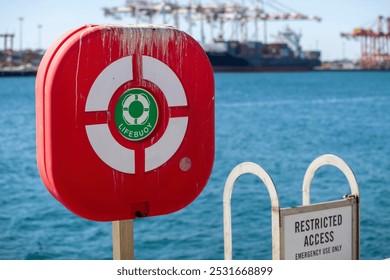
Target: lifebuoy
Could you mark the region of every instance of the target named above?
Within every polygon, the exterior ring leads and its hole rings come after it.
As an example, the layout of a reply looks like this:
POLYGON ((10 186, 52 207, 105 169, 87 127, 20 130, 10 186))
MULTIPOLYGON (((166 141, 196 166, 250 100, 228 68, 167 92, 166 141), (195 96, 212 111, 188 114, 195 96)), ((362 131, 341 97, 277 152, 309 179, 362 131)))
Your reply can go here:
MULTIPOLYGON (((119 132, 127 139, 133 141, 139 141, 145 139, 152 132, 157 121, 158 116, 157 103, 150 92, 144 89, 138 88, 131 88, 122 95, 117 105, 117 109, 120 113, 120 117, 116 124, 119 132), (152 111, 153 106, 154 110, 153 126, 148 124, 152 111), (131 112, 131 106, 138 104, 138 108, 135 112, 131 112), (132 127, 137 127, 136 131, 131 130, 132 127), (126 125, 122 124, 126 121, 126 125)), ((99 124, 97 125, 87 125, 86 129, 89 141, 92 147, 101 160, 111 167, 124 173, 135 174, 135 155, 133 150, 123 147, 115 140, 110 131, 107 124, 99 124), (123 154, 127 155, 125 158, 123 154)), ((160 88, 166 99, 169 107, 178 107, 187 105, 187 98, 183 87, 179 79, 169 66, 159 60, 149 56, 142 56, 143 79, 150 81, 160 88)), ((159 140, 149 147, 145 149, 145 172, 151 171, 161 166, 173 156, 183 141, 188 124, 188 116, 182 116, 183 117, 170 118, 165 132, 159 140)), ((108 65, 95 80, 87 97, 86 111, 96 111, 104 108, 108 108, 108 104, 114 93, 120 85, 116 83, 116 87, 110 87, 111 94, 108 94, 106 90, 102 90, 96 85, 103 85, 105 80, 110 80, 110 78, 118 73, 125 67, 132 69, 132 62, 131 57, 124 57, 108 65), (99 106, 94 106, 94 104, 99 104, 99 106)))
POLYGON ((144 124, 147 120, 149 116, 149 105, 150 105, 146 97, 142 94, 131 94, 125 98, 122 104, 123 106, 123 117, 126 122, 131 125, 139 125, 144 124), (136 108, 135 110, 131 110, 131 106, 133 109, 135 106, 140 107, 136 104, 141 104, 142 108, 136 108), (131 112, 133 111, 141 111, 141 115, 138 116, 139 112, 131 112))

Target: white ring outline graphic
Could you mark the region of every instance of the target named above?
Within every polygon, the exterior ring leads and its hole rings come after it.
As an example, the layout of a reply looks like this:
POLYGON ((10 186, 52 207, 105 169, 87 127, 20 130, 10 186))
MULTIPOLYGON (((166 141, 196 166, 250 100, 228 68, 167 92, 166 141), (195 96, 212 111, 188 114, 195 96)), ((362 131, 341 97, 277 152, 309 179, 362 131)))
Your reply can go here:
MULTIPOLYGON (((133 79, 133 74, 132 56, 126 56, 115 61, 108 65, 98 76, 94 82, 88 94, 85 111, 87 112, 100 111, 107 111, 110 100, 118 88, 125 83, 133 79)), ((86 133, 92 148, 100 159, 112 168, 121 172, 129 174, 135 174, 135 154, 134 150, 126 148, 117 142, 111 133, 107 123, 97 124, 86 125, 86 133)), ((151 82, 158 86, 166 98, 169 107, 176 106, 187 106, 187 99, 184 89, 179 79, 170 67, 161 61, 152 57, 143 55, 142 58, 142 78, 151 82)), ((188 117, 170 117, 165 131, 161 138, 151 146, 145 149, 145 172, 156 169, 166 163, 176 152, 184 139, 188 124, 188 117)))
POLYGON ((125 120, 127 123, 132 125, 137 124, 143 124, 149 117, 149 105, 150 105, 147 99, 141 94, 132 94, 125 99, 122 104, 124 109, 123 111, 123 116, 125 120), (130 106, 134 101, 140 101, 143 107, 143 111, 141 116, 137 118, 132 117, 130 114, 129 110, 130 106), (127 110, 125 110, 126 107, 127 110))

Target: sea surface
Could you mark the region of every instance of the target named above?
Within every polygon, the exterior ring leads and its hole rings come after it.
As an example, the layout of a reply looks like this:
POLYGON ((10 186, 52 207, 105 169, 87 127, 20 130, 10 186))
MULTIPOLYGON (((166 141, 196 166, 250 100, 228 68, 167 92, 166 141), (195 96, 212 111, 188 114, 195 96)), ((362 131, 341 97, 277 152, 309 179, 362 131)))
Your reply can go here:
MULTIPOLYGON (((238 164, 245 161, 252 161, 262 166, 274 180, 278 192, 281 208, 302 205, 301 187, 304 174, 309 164, 317 157, 323 154, 334 154, 345 160, 355 173, 359 184, 361 199, 360 243, 361 259, 382 259, 390 257, 390 72, 307 72, 303 73, 244 73, 216 74, 216 147, 215 162, 211 178, 201 195, 188 207, 174 214, 135 220, 134 226, 135 252, 136 259, 223 259, 223 231, 222 198, 224 184, 229 173, 238 164)), ((20 78, 0 78, 0 259, 112 259, 111 223, 92 222, 78 217, 71 213, 52 197, 41 182, 36 166, 34 77, 20 78)), ((255 176, 247 174, 237 180, 232 198, 233 240, 233 259, 271 259, 271 212, 269 195, 263 183, 255 176)), ((336 168, 329 166, 321 168, 316 174, 311 189, 312 203, 338 199, 350 192, 348 183, 343 174, 336 168)))

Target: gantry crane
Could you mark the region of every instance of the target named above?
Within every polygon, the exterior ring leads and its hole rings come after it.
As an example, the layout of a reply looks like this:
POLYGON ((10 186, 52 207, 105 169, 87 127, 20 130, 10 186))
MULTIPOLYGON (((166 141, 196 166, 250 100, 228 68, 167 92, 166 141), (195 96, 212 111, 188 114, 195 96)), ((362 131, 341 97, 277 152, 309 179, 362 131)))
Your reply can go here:
POLYGON ((376 22, 376 29, 372 28, 355 28, 352 32, 348 33, 341 33, 341 36, 347 39, 352 39, 359 40, 361 45, 361 57, 360 61, 361 69, 377 69, 390 70, 390 17, 384 18, 383 16, 379 16, 376 22))
POLYGON ((319 17, 305 15, 294 10, 275 0, 252 0, 253 5, 243 5, 232 2, 228 3, 215 2, 215 3, 202 4, 200 0, 195 1, 189 0, 187 4, 179 4, 177 0, 163 0, 159 1, 139 0, 127 0, 124 6, 120 7, 103 8, 105 16, 111 16, 117 19, 121 19, 123 15, 129 15, 136 18, 136 23, 147 20, 146 21, 152 24, 156 15, 162 15, 162 23, 166 24, 169 17, 173 17, 175 27, 180 28, 180 16, 184 16, 188 24, 190 34, 192 34, 192 28, 194 25, 194 21, 200 21, 201 35, 201 40, 203 44, 205 40, 204 24, 209 23, 212 39, 216 41, 223 40, 225 23, 230 23, 232 27, 232 36, 242 41, 247 40, 248 34, 248 23, 255 22, 255 36, 258 40, 258 22, 264 22, 264 35, 266 39, 266 21, 291 20, 309 20, 322 21, 319 17), (219 29, 217 37, 213 33, 214 27, 219 25, 219 29), (265 7, 278 11, 275 13, 267 13, 265 7))
POLYGON ((0 38, 3 38, 4 42, 4 48, 2 53, 3 55, 3 61, 1 62, 2 66, 12 66, 13 50, 13 46, 14 34, 4 33, 6 34, 0 34, 0 38), (8 39, 10 39, 10 46, 8 43, 8 39))

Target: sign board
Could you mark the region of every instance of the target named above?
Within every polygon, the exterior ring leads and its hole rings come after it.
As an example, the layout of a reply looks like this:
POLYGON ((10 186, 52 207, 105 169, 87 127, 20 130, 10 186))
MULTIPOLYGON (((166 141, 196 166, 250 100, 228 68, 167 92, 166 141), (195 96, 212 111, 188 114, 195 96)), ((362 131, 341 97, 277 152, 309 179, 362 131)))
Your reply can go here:
POLYGON ((355 198, 348 198, 348 199, 304 206, 293 208, 280 209, 281 223, 280 235, 281 239, 281 259, 296 260, 307 260, 312 259, 321 260, 350 260, 356 258, 357 248, 358 244, 357 237, 357 211, 355 198))
POLYGON ((38 167, 44 183, 53 196, 75 214, 88 219, 100 221, 111 221, 166 214, 182 209, 196 198, 204 188, 211 173, 214 157, 214 82, 212 69, 206 54, 198 43, 185 33, 170 27, 151 25, 144 26, 128 25, 86 25, 64 34, 46 53, 38 70, 36 88, 37 135, 37 151, 38 167))

